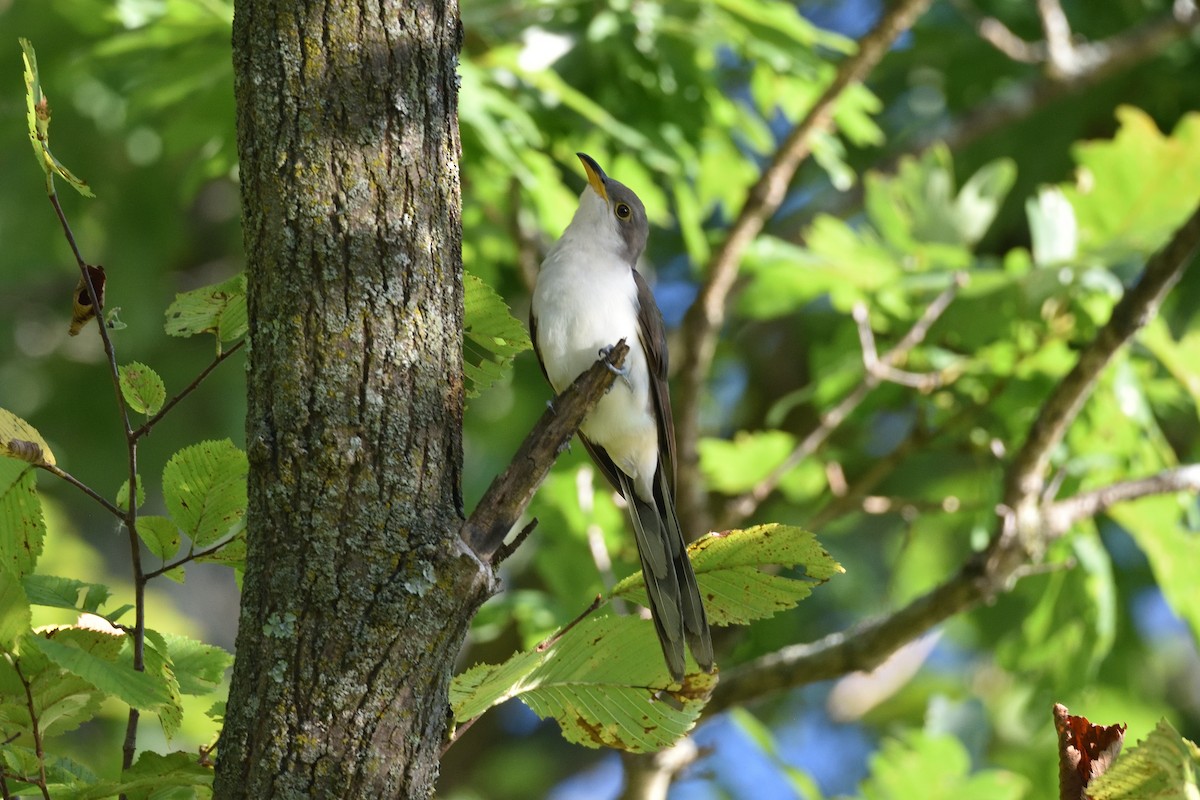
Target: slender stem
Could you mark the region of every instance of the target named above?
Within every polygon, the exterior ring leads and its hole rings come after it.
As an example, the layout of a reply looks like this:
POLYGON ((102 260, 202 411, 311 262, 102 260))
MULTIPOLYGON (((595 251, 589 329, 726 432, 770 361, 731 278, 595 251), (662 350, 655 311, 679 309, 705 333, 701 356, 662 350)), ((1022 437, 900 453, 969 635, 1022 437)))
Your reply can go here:
MULTIPOLYGON (((130 424, 129 411, 120 387, 120 375, 114 347, 104 320, 104 309, 85 260, 82 256, 56 192, 50 191, 49 198, 59 220, 66 238, 74 254, 95 313, 97 325, 107 359, 120 417, 126 442, 129 488, 129 506, 122 514, 129 538, 135 590, 135 624, 133 630, 133 665, 135 670, 144 672, 145 596, 145 580, 141 566, 140 542, 137 532, 137 439, 130 424)), ((132 767, 136 746, 138 711, 131 707, 123 751, 123 768, 132 767)))
POLYGON ((30 684, 26 679, 21 671, 19 659, 13 657, 10 661, 23 687, 26 696, 27 708, 30 716, 32 736, 34 741, 35 752, 38 762, 39 778, 35 783, 40 787, 44 800, 50 800, 47 784, 45 766, 45 759, 41 732, 35 703, 33 698, 30 684))
POLYGON ((190 552, 185 556, 175 561, 165 565, 157 569, 146 572, 143 575, 144 581, 148 582, 149 580, 200 558, 216 553, 231 543, 234 538, 230 538, 203 550, 190 552))
POLYGON ((136 440, 149 433, 153 426, 157 424, 172 408, 196 389, 211 372, 224 361, 243 347, 247 340, 241 339, 215 357, 213 361, 190 383, 181 391, 165 403, 161 409, 138 428, 132 431, 131 436, 136 440))
POLYGON ((90 487, 56 465, 45 463, 40 463, 36 466, 63 480, 82 491, 102 506, 110 513, 124 521, 127 513, 114 505, 90 487))

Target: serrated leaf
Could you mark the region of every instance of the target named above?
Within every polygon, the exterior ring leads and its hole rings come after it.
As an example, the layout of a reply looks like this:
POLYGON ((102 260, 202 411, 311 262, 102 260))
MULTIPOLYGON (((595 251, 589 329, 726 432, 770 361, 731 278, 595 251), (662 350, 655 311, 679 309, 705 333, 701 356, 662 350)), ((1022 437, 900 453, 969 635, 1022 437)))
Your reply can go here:
POLYGON ((1164 800, 1193 800, 1200 795, 1200 747, 1181 736, 1165 718, 1146 739, 1117 758, 1106 772, 1086 786, 1091 800, 1141 800, 1145 798, 1160 798, 1164 800))
MULTIPOLYGON (((814 586, 845 570, 820 545, 813 534, 796 527, 774 524, 767 524, 747 529, 711 534, 691 544, 688 548, 709 622, 715 625, 745 624, 791 608, 810 594, 814 586), (804 567, 806 575, 802 580, 763 572, 762 567, 804 567)), ((647 605, 643 575, 638 571, 620 582, 609 592, 612 598, 621 597, 647 605)))
POLYGON ((50 152, 48 141, 48 131, 50 119, 50 106, 41 86, 34 48, 29 40, 20 37, 19 42, 22 48, 23 54, 28 126, 28 132, 36 157, 46 176, 46 188, 48 194, 53 194, 53 175, 59 175, 81 194, 87 197, 95 197, 86 183, 67 170, 50 152))
POLYGON ((693 726, 718 677, 699 671, 686 675, 682 684, 670 685, 652 623, 637 616, 590 616, 567 630, 542 651, 519 653, 502 665, 478 665, 452 680, 450 699, 457 720, 462 722, 507 699, 517 696, 542 718, 552 717, 559 723, 567 740, 590 747, 612 747, 632 752, 656 751, 679 739, 693 726))
POLYGON ((5 456, 32 464, 56 464, 55 458, 48 445, 38 431, 22 419, 0 407, 0 456, 5 456))
POLYGON ((185 798, 211 797, 210 788, 214 774, 211 766, 201 764, 197 755, 184 752, 175 752, 164 755, 151 751, 143 751, 132 767, 122 773, 120 781, 100 781, 60 790, 52 795, 57 800, 102 800, 120 795, 130 800, 175 800, 185 798))
POLYGON ((245 453, 227 440, 204 442, 184 448, 171 457, 163 471, 164 499, 172 520, 192 541, 194 547, 203 548, 237 532, 245 514, 247 502, 246 485, 248 465, 245 453))
POLYGON ((990 800, 1017 800, 1027 794, 1030 788, 1027 778, 1004 770, 987 770, 971 773, 970 755, 960 741, 949 735, 932 735, 919 732, 911 732, 897 739, 888 739, 870 760, 871 775, 862 787, 861 796, 866 800, 902 800, 919 797, 923 800, 959 800, 963 798, 986 798, 990 800))
POLYGON ((41 503, 36 490, 36 476, 34 467, 9 459, 0 459, 0 576, 19 578, 32 572, 41 553, 46 530, 41 503))
POLYGON ((244 567, 246 555, 246 534, 243 521, 243 528, 215 551, 202 556, 198 556, 195 560, 204 563, 214 563, 223 564, 238 569, 244 567))
POLYGON ((91 652, 96 658, 115 659, 125 638, 79 628, 61 628, 52 631, 26 632, 18 644, 21 673, 18 677, 9 659, 0 659, 0 732, 7 738, 16 732, 28 733, 29 715, 24 683, 28 684, 34 707, 43 735, 56 735, 73 729, 95 716, 105 695, 87 680, 61 668, 41 651, 40 646, 50 636, 60 638, 60 646, 91 652))
POLYGON ((90 583, 70 578, 55 576, 31 574, 23 577, 22 582, 30 603, 43 606, 76 610, 95 614, 111 595, 110 590, 104 585, 90 583))
POLYGON ((138 516, 137 523, 137 532, 140 539, 154 555, 165 561, 177 553, 181 542, 179 529, 173 521, 164 516, 152 515, 138 516))
MULTIPOLYGON (((159 706, 156 710, 165 735, 169 739, 177 732, 182 722, 183 710, 178 681, 165 638, 157 631, 146 629, 143 652, 145 674, 153 677, 165 688, 170 700, 159 706)), ((131 655, 128 664, 132 668, 131 655)))
POLYGON ((0 650, 11 652, 17 639, 31 627, 31 613, 30 602, 20 582, 7 577, 0 581, 0 650))
POLYGON ((247 329, 246 292, 246 278, 244 272, 221 283, 178 294, 166 311, 165 333, 172 336, 187 337, 203 333, 214 333, 219 343, 229 341, 244 335, 247 329))
POLYGON ((513 357, 532 346, 525 328, 511 313, 501 297, 477 276, 468 273, 464 275, 464 348, 467 357, 464 361, 467 397, 475 397, 502 378, 510 368, 513 357))
POLYGON ((201 695, 210 693, 218 688, 224 679, 225 672, 233 664, 233 656, 220 647, 173 634, 163 634, 181 693, 193 695, 201 695))
MULTIPOLYGON (((124 511, 128 510, 129 494, 129 481, 127 478, 119 488, 115 498, 115 504, 120 510, 124 511)), ((145 495, 144 482, 138 474, 137 479, 137 498, 136 503, 139 508, 145 503, 145 495)))
POLYGON ((166 398, 165 384, 162 379, 152 368, 138 362, 133 362, 119 367, 119 381, 122 394, 128 406, 135 412, 150 415, 156 414, 161 408, 166 398))
MULTIPOLYGON (((112 659, 100 657, 87 650, 60 640, 72 641, 69 637, 48 638, 36 635, 32 640, 41 653, 63 669, 81 678, 101 691, 114 695, 127 704, 141 710, 155 711, 171 702, 171 695, 164 681, 148 673, 135 671, 129 666, 112 659)), ((124 636, 114 637, 119 647, 124 636)), ((93 631, 87 631, 92 634, 103 635, 93 631)))

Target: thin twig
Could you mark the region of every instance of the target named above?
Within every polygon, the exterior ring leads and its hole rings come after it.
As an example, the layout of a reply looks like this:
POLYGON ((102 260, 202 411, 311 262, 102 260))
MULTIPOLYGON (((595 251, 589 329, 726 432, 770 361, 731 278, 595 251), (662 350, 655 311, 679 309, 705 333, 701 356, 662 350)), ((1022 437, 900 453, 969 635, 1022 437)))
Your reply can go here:
POLYGON ((1077 522, 1090 518, 1116 504, 1148 496, 1183 491, 1200 492, 1200 464, 1191 464, 1161 471, 1154 475, 1139 479, 1118 482, 1050 504, 1044 509, 1045 523, 1048 530, 1058 533, 1064 532, 1077 522))
POLYGON ((1068 19, 1058 0, 1037 0, 1037 8, 1045 37, 1047 58, 1046 65, 1049 74, 1053 77, 1062 78, 1074 75, 1078 70, 1078 62, 1068 19))
POLYGON ((998 506, 996 526, 987 550, 970 558, 955 575, 901 609, 810 644, 794 645, 725 671, 704 712, 705 716, 778 690, 874 668, 899 647, 950 618, 1010 589, 1029 568, 1030 539, 1044 545, 1067 531, 1063 521, 1078 521, 1087 510, 1099 511, 1109 504, 1144 495, 1153 488, 1168 492, 1191 487, 1197 479, 1198 464, 1143 479, 1115 485, 1048 506, 1041 504, 1042 469, 1090 390, 1095 378, 1124 342, 1153 317, 1165 293, 1173 286, 1200 247, 1200 211, 1198 207, 1189 220, 1177 229, 1170 242, 1150 259, 1137 284, 1128 290, 1092 343, 1080 354, 1075 367, 1048 398, 1020 453, 1006 468, 1005 492, 1016 500, 998 506))
POLYGON ((243 347, 247 340, 243 338, 217 355, 209 365, 203 370, 182 390, 165 403, 159 411, 150 417, 139 427, 131 432, 132 439, 136 440, 149 433, 152 427, 158 423, 173 407, 195 390, 212 371, 224 361, 243 347))
POLYGON ((498 549, 493 560, 493 566, 497 566, 511 556, 534 530, 540 522, 537 518, 532 518, 511 541, 504 544, 498 549))
POLYGON ((906 357, 910 351, 924 340, 932 326, 948 307, 965 281, 965 275, 958 273, 951 284, 938 295, 896 345, 881 357, 877 356, 873 335, 859 327, 866 373, 863 380, 840 402, 820 418, 819 424, 802 439, 784 461, 751 489, 727 504, 718 524, 718 529, 726 529, 734 526, 749 517, 778 486, 785 476, 818 450, 883 379, 880 368, 872 369, 871 365, 892 369, 906 357))
POLYGON ((121 520, 125 520, 126 512, 110 502, 90 487, 56 465, 42 462, 34 465, 78 488, 98 503, 109 512, 121 520))
POLYGON ((534 648, 535 652, 543 652, 551 647, 573 628, 597 610, 603 602, 603 594, 597 593, 592 602, 587 608, 562 628, 540 643, 534 648))
POLYGON ((214 554, 227 546, 234 541, 236 537, 232 537, 200 551, 191 551, 185 556, 161 567, 143 574, 143 580, 147 581, 203 557, 214 554))
POLYGON ((706 272, 706 280, 684 319, 684 343, 676 422, 680 492, 677 501, 685 530, 705 530, 703 491, 699 474, 698 453, 701 395, 713 362, 718 336, 725 317, 725 305, 738 273, 743 253, 778 209, 799 166, 810 155, 812 135, 829 127, 838 98, 849 87, 864 80, 899 36, 926 10, 932 0, 900 0, 886 12, 874 28, 858 41, 857 51, 840 64, 832 81, 779 147, 770 163, 752 189, 719 249, 714 253, 706 272))
MULTIPOLYGON (((66 216, 56 193, 52 190, 49 197, 81 272, 88 295, 96 315, 97 326, 107 360, 126 443, 129 490, 129 505, 122 515, 128 533, 134 579, 135 603, 135 623, 133 635, 133 666, 136 671, 144 671, 144 649, 145 615, 144 594, 145 582, 141 567, 140 541, 137 532, 137 438, 133 436, 128 407, 121 391, 119 369, 114 348, 104 317, 104 308, 86 263, 80 252, 66 216)), ((135 756, 138 710, 131 707, 123 747, 123 770, 131 767, 135 756)))
POLYGON ((36 705, 33 698, 30 682, 25 678, 22 672, 19 659, 14 657, 10 661, 24 689, 31 725, 31 730, 38 762, 39 778, 34 782, 41 790, 44 800, 51 800, 47 785, 45 766, 45 756, 36 705))

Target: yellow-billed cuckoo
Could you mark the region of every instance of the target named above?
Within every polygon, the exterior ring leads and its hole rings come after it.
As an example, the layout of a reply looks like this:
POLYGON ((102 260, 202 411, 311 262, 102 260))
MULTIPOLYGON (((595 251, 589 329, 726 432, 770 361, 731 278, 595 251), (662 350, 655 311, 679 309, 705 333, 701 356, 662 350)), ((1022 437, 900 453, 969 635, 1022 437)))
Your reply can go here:
POLYGON ((668 669, 677 681, 685 675, 685 641, 702 670, 713 668, 713 650, 703 605, 675 509, 675 442, 667 379, 667 350, 663 318, 645 281, 635 268, 647 242, 648 224, 643 202, 626 186, 608 177, 591 157, 579 153, 589 180, 573 219, 543 261, 532 298, 531 337, 543 371, 555 392, 561 392, 596 361, 598 355, 624 338, 630 347, 620 379, 583 422, 579 435, 592 458, 629 505, 651 611, 668 669))

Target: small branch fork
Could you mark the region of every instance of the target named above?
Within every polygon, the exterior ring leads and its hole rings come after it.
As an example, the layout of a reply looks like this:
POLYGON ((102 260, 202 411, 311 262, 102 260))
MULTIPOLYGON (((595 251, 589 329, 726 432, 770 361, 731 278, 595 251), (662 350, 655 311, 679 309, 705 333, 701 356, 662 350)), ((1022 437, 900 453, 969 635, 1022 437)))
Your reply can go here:
POLYGON ((817 451, 874 389, 884 382, 893 382, 929 391, 943 384, 946 376, 942 373, 917 374, 898 369, 896 365, 902 363, 911 351, 923 341, 934 324, 946 310, 966 281, 965 273, 958 273, 951 284, 928 306, 917 321, 893 348, 879 357, 866 306, 860 303, 853 308, 853 315, 858 327, 865 371, 864 380, 840 402, 821 417, 820 424, 801 440, 784 461, 753 488, 728 503, 717 525, 719 530, 735 526, 753 514, 761 504, 778 486, 784 477, 817 451))
POLYGON ((1005 501, 997 510, 997 522, 987 549, 969 559, 955 575, 901 609, 808 644, 794 645, 725 671, 704 714, 709 715, 769 693, 876 667, 903 644, 916 638, 947 619, 995 597, 1028 571, 1032 560, 1048 542, 1065 533, 1072 525, 1117 503, 1151 495, 1184 490, 1200 493, 1200 464, 1184 466, 1141 479, 1122 482, 1059 501, 1047 498, 1045 475, 1049 459, 1094 386, 1099 375, 1123 345, 1154 316, 1162 300, 1200 250, 1200 206, 1175 233, 1170 242, 1150 259, 1137 283, 1128 290, 1092 343, 1080 353, 1076 365, 1049 395, 1024 444, 1005 470, 1005 501))
POLYGON ((577 431, 586 416, 612 386, 629 350, 625 340, 621 340, 559 395, 530 432, 504 472, 495 478, 473 512, 460 529, 460 538, 482 563, 495 566, 511 554, 536 523, 527 525, 511 546, 504 546, 504 539, 520 518, 557 457, 577 431))

